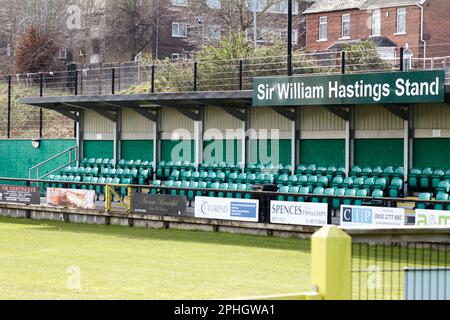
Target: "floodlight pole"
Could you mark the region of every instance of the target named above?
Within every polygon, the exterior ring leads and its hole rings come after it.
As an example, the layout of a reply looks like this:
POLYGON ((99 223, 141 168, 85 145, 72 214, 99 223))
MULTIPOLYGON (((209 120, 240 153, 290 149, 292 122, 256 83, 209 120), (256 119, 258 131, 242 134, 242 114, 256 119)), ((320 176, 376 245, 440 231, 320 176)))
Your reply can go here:
POLYGON ((253 0, 252 2, 253 6, 253 28, 254 46, 255 51, 257 47, 257 0, 253 0))
POLYGON ((293 75, 292 64, 292 41, 293 17, 293 13, 292 0, 288 0, 288 33, 287 37, 288 45, 288 61, 287 65, 288 71, 288 76, 292 76, 293 75))

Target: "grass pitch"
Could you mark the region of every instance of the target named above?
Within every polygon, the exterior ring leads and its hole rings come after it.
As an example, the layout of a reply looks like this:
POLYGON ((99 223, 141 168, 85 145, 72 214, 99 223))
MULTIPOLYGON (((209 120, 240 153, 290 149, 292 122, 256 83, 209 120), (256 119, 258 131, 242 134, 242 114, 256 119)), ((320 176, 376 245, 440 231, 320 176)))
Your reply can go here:
POLYGON ((310 242, 305 240, 260 237, 254 236, 172 230, 155 230, 108 226, 96 226, 8 219, 0 218, 0 299, 191 299, 223 299, 298 293, 310 290, 310 242))

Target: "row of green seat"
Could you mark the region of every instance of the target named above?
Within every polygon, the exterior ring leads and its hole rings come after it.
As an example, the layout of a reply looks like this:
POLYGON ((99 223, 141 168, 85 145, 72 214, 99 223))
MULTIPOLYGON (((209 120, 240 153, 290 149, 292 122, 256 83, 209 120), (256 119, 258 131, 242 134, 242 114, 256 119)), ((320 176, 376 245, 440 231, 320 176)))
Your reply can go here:
MULTIPOLYGON (((448 205, 439 203, 435 204, 430 204, 426 202, 432 200, 433 195, 434 194, 426 192, 428 193, 420 193, 419 196, 419 202, 416 207, 418 209, 428 209, 441 210, 445 210, 450 211, 450 204, 448 205)), ((433 200, 438 201, 450 201, 450 196, 447 192, 439 191, 436 195, 435 199, 433 200)))
POLYGON ((91 168, 105 168, 138 169, 153 169, 152 161, 134 160, 128 160, 122 159, 116 164, 115 159, 91 158, 85 158, 80 162, 80 167, 91 168))
MULTIPOLYGON (((91 190, 95 191, 98 196, 105 193, 104 187, 96 184, 100 184, 129 185, 133 184, 132 179, 128 177, 116 178, 108 177, 110 178, 102 177, 92 177, 70 176, 51 175, 44 179, 50 182, 44 184, 44 189, 51 188, 67 188, 72 189, 91 190), (92 185, 80 185, 80 183, 92 183, 92 185)), ((126 187, 120 187, 120 194, 124 197, 127 195, 128 191, 126 187)))
POLYGON ((355 190, 357 189, 333 188, 326 188, 319 187, 312 190, 310 187, 286 186, 280 187, 279 193, 290 194, 289 196, 281 195, 277 197, 277 201, 302 202, 306 202, 310 198, 312 203, 328 203, 328 197, 318 197, 316 196, 326 196, 330 197, 333 196, 359 198, 365 198, 370 197, 374 199, 374 200, 367 203, 359 199, 345 199, 333 198, 331 201, 332 209, 339 210, 341 205, 356 205, 360 206, 364 204, 371 205, 378 203, 377 199, 385 197, 384 191, 377 189, 370 191, 366 189, 355 190))
POLYGON ((131 178, 132 183, 147 184, 151 178, 153 172, 149 169, 142 168, 140 169, 127 169, 118 168, 120 169, 110 168, 101 168, 93 167, 95 168, 75 167, 65 167, 61 172, 60 176, 79 176, 83 178, 93 177, 102 178, 100 177, 111 178, 131 178))
POLYGON ((196 196, 202 196, 226 198, 251 199, 251 194, 237 193, 232 193, 228 191, 252 191, 252 185, 248 184, 226 183, 221 183, 215 182, 208 186, 207 182, 185 181, 173 181, 169 180, 164 182, 157 180, 152 183, 153 187, 182 188, 185 189, 166 190, 160 190, 153 188, 149 193, 154 194, 162 193, 166 194, 184 196, 190 201, 194 201, 196 196), (212 191, 198 191, 195 189, 209 189, 212 191), (213 190, 221 190, 217 192, 213 190))
POLYGON ((446 182, 442 185, 439 184, 444 181, 450 181, 450 169, 433 169, 429 167, 427 168, 414 168, 410 170, 409 175, 408 184, 409 182, 409 188, 415 191, 426 191, 433 190, 440 191, 439 188, 445 187, 446 182))

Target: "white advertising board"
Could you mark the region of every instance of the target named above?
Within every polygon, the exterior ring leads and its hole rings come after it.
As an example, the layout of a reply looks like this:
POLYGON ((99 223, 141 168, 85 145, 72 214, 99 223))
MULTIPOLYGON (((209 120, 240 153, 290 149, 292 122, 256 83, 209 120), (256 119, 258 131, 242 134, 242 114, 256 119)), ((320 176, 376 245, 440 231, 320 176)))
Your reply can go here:
POLYGON ((419 227, 450 227, 450 211, 428 210, 416 209, 415 225, 419 227))
POLYGON ((259 222, 259 200, 237 199, 220 198, 200 197, 196 197, 195 202, 195 217, 198 218, 211 219, 228 220, 252 222, 259 222))
POLYGON ((405 210, 401 208, 374 207, 356 206, 347 206, 343 205, 341 208, 341 227, 365 227, 367 228, 400 227, 405 227, 405 210))
POLYGON ((318 203, 285 202, 283 201, 271 201, 271 223, 294 225, 315 226, 323 226, 327 225, 328 211, 328 204, 318 203))

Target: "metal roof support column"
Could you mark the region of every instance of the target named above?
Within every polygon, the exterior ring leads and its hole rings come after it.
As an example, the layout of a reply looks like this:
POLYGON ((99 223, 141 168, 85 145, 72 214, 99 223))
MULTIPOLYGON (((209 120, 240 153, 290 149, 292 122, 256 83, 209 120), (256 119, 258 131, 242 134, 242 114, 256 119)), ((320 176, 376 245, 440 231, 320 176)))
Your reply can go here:
POLYGON ((409 171, 413 168, 414 162, 413 154, 414 142, 414 109, 412 105, 408 109, 408 120, 404 121, 404 132, 405 130, 404 144, 404 196, 409 195, 409 186, 406 184, 409 179, 409 171))
POLYGON ((156 179, 156 169, 161 160, 161 129, 162 117, 162 113, 160 108, 159 107, 156 111, 156 119, 154 129, 153 153, 153 167, 155 172, 153 173, 155 174, 154 179, 156 179))
POLYGON ((85 119, 83 109, 78 112, 79 121, 77 123, 77 141, 78 151, 77 158, 77 167, 80 165, 81 161, 84 157, 84 125, 85 119))
POLYGON ((194 130, 195 150, 194 161, 196 164, 198 169, 198 167, 203 161, 203 141, 204 129, 205 111, 204 107, 200 107, 199 114, 200 112, 200 121, 195 121, 194 124, 194 130))
POLYGON ((243 168, 245 171, 245 166, 249 164, 251 161, 251 138, 250 134, 251 122, 251 107, 246 106, 245 117, 244 125, 243 142, 242 146, 243 152, 243 160, 244 168, 243 168))
POLYGON ((114 155, 116 163, 120 161, 122 154, 121 150, 122 130, 122 119, 123 113, 122 109, 118 109, 117 112, 117 120, 115 124, 115 130, 114 151, 114 155))
POLYGON ((349 106, 350 115, 348 120, 346 120, 345 125, 346 130, 345 153, 345 165, 346 173, 348 174, 351 170, 351 169, 354 165, 354 148, 355 126, 355 109, 354 111, 355 106, 349 106))

